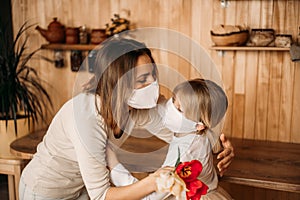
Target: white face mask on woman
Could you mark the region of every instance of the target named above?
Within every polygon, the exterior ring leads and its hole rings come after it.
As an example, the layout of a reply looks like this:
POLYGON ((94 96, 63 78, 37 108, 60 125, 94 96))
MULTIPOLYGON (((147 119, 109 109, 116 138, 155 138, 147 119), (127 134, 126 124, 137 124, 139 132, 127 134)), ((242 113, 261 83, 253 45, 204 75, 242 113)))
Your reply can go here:
POLYGON ((138 89, 134 89, 133 92, 128 100, 127 104, 132 107, 138 109, 149 109, 155 107, 156 107, 158 98, 159 96, 159 86, 157 80, 147 86, 143 88, 138 89))
POLYGON ((197 131, 197 125, 202 125, 203 127, 203 123, 201 122, 195 122, 186 118, 175 106, 172 101, 172 97, 166 104, 166 107, 163 119, 163 122, 166 127, 172 131, 176 133, 189 133, 197 131))

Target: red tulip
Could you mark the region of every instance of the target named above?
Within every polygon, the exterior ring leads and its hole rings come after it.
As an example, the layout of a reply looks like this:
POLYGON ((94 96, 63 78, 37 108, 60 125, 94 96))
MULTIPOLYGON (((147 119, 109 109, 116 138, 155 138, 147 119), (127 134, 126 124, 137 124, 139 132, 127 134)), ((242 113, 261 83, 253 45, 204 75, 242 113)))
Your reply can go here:
POLYGON ((200 161, 196 160, 193 160, 189 162, 184 162, 179 164, 176 169, 176 173, 186 182, 189 182, 195 180, 200 174, 202 170, 202 165, 200 161))
POLYGON ((188 190, 186 194, 187 195, 187 199, 194 200, 199 200, 201 196, 206 194, 208 189, 208 186, 204 184, 204 183, 197 179, 201 172, 203 167, 202 166, 201 162, 197 160, 193 160, 189 162, 187 162, 179 163, 177 167, 176 168, 176 173, 180 176, 178 177, 182 178, 185 183, 188 190))
POLYGON ((200 200, 201 196, 207 194, 208 186, 204 184, 204 183, 197 179, 197 180, 194 181, 189 183, 187 186, 188 191, 187 194, 187 199, 196 200, 200 200))

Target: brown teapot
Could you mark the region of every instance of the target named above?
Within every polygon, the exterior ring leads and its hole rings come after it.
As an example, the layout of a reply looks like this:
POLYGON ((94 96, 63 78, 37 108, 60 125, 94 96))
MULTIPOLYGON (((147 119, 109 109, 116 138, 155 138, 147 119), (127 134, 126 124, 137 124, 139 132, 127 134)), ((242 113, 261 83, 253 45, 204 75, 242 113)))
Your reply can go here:
POLYGON ((65 28, 61 23, 57 21, 57 18, 53 18, 53 20, 48 26, 48 30, 42 29, 41 27, 37 26, 36 25, 36 30, 38 30, 45 39, 51 43, 64 43, 65 39, 65 28))

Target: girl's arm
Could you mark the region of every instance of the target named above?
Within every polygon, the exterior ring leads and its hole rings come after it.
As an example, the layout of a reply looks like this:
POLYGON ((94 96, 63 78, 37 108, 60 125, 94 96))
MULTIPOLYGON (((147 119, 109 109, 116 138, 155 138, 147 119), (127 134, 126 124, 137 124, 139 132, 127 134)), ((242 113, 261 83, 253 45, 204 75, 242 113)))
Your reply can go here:
POLYGON ((135 200, 135 199, 139 200, 148 195, 156 190, 156 184, 155 179, 156 181, 156 176, 153 174, 139 181, 132 184, 126 186, 114 187, 110 187, 107 192, 105 200, 135 200))
MULTIPOLYGON (((108 167, 111 169, 110 176, 112 183, 116 186, 127 186, 133 184, 133 185, 138 184, 142 181, 143 183, 148 180, 145 179, 144 181, 144 179, 140 181, 131 175, 131 173, 121 164, 119 162, 115 154, 108 144, 106 153, 107 155, 107 159, 108 167)), ((157 200, 162 199, 168 194, 164 194, 154 192, 143 198, 141 199, 144 200, 157 200)), ((157 174, 163 170, 162 168, 155 173, 150 175, 150 177, 153 176, 156 178, 157 174)), ((112 189, 109 189, 113 192, 116 192, 112 189)), ((155 190, 156 188, 156 182, 155 184, 155 190)), ((139 187, 138 185, 137 188, 139 187)))

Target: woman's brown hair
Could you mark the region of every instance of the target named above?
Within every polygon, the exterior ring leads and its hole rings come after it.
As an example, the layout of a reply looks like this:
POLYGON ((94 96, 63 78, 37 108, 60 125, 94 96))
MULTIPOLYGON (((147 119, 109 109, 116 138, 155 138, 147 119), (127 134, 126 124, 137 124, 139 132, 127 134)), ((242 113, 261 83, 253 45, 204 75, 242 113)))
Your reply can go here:
POLYGON ((90 81, 88 91, 93 92, 100 98, 100 107, 96 102, 97 110, 104 120, 108 132, 113 131, 114 136, 118 139, 122 135, 129 117, 129 108, 127 104, 127 100, 134 89, 135 77, 135 68, 139 57, 145 55, 149 57, 153 66, 153 75, 156 79, 157 73, 157 68, 156 66, 150 50, 144 44, 134 40, 114 38, 105 42, 101 48, 99 49, 96 57, 94 69, 95 69, 95 77, 90 81))

